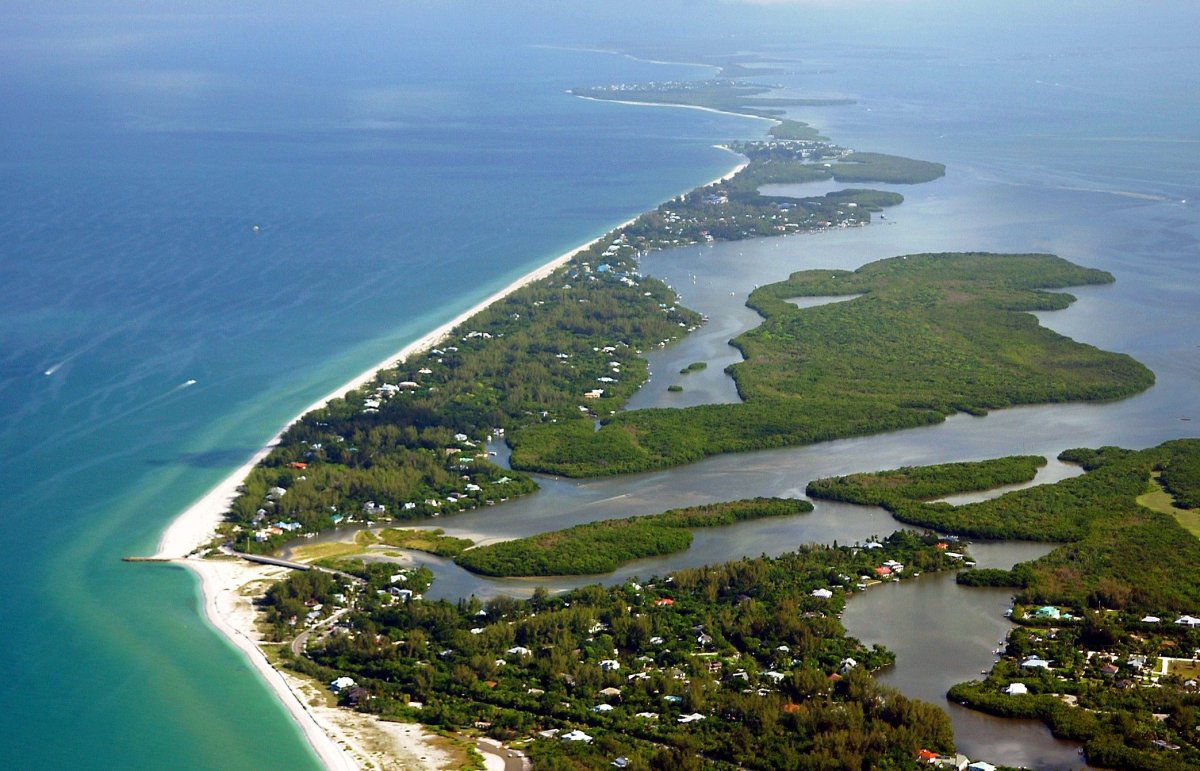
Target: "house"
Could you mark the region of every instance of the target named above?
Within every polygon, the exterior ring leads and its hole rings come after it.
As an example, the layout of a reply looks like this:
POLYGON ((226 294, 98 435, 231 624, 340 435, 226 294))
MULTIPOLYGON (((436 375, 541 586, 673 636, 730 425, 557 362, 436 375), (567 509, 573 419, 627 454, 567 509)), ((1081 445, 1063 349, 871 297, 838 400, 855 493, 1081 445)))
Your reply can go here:
POLYGON ((823 599, 828 599, 832 598, 833 594, 831 590, 824 588, 817 588, 810 593, 812 597, 823 599))
POLYGON ((600 667, 604 672, 613 671, 618 671, 620 668, 620 664, 617 660, 610 659, 600 661, 600 667))
POLYGON ((1018 682, 1015 682, 1010 684, 1001 691, 1008 695, 1028 695, 1028 689, 1026 685, 1018 682))
POLYGON ((636 717, 649 720, 658 720, 658 714, 651 712, 639 712, 635 714, 635 718, 636 717))
POLYGON ((1119 672, 1119 668, 1115 665, 1111 663, 1106 663, 1100 666, 1100 671, 1103 676, 1107 678, 1113 678, 1119 672))
POLYGON ((1026 668, 1034 668, 1049 669, 1049 661, 1040 658, 1036 656, 1030 656, 1021 663, 1021 667, 1026 668))
POLYGON ((938 753, 923 748, 917 752, 916 756, 917 762, 931 763, 938 759, 938 753))
POLYGON ((885 565, 874 568, 876 575, 882 578, 891 576, 893 571, 890 567, 885 565))
POLYGON ((620 689, 613 687, 607 687, 599 691, 599 694, 606 697, 611 698, 615 697, 619 698, 621 695, 620 689))
POLYGON ((845 673, 858 666, 858 662, 849 656, 841 661, 840 666, 840 672, 845 673))
POLYGON ((1142 623, 1149 623, 1153 624, 1161 622, 1161 618, 1152 615, 1148 615, 1140 619, 1142 623))
POLYGON ((1061 613, 1057 607, 1051 606, 1043 606, 1032 613, 1031 616, 1036 619, 1042 619, 1057 620, 1061 618, 1061 613))
POLYGON ((611 711, 615 708, 611 705, 606 703, 602 703, 594 706, 591 709, 592 712, 601 713, 611 711))
POLYGON ((661 607, 668 606, 672 606, 674 603, 673 599, 669 598, 659 598, 654 601, 654 605, 661 607))
POLYGON ((996 771, 997 767, 995 765, 982 761, 977 761, 966 766, 968 771, 996 771))
POLYGON ((330 689, 335 693, 339 693, 344 690, 350 689, 356 687, 356 682, 351 678, 347 676, 343 676, 336 679, 330 683, 330 689))
POLYGON ((622 756, 614 759, 611 763, 611 765, 619 769, 623 769, 627 768, 631 764, 628 758, 622 756))
POLYGON ((531 654, 531 650, 523 646, 515 646, 506 650, 506 654, 526 656, 531 654))
POLYGON ((703 720, 707 717, 699 713, 692 713, 692 714, 681 716, 677 719, 677 722, 686 724, 703 720))
POLYGON ((562 740, 575 741, 581 741, 585 743, 590 743, 593 741, 593 737, 577 729, 576 729, 564 734, 560 737, 562 740))
POLYGON ((1189 615, 1182 615, 1173 623, 1180 625, 1191 627, 1195 627, 1200 626, 1200 619, 1189 615))

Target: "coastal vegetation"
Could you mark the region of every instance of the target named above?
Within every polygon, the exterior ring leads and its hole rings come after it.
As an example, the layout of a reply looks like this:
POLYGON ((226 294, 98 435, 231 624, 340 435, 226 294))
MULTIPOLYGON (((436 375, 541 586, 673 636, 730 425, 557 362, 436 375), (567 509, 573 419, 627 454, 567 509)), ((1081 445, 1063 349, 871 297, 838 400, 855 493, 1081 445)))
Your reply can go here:
POLYGON ((589 476, 635 472, 692 462, 711 454, 794 445, 936 423, 958 411, 980 416, 990 410, 1021 404, 1122 398, 1151 386, 1154 374, 1131 358, 1076 342, 1044 327, 1028 311, 1066 308, 1074 299, 1069 294, 1044 290, 1113 281, 1106 272, 1083 268, 1052 255, 953 253, 911 255, 874 262, 854 271, 813 270, 794 273, 788 280, 755 289, 747 303, 765 317, 762 325, 732 340, 746 360, 729 368, 744 403, 630 411, 603 418, 600 430, 581 419, 529 426, 510 435, 513 468, 572 476, 589 476), (801 310, 785 300, 798 296, 836 296, 863 295, 843 302, 801 310))
POLYGON ((449 536, 441 529, 407 529, 385 528, 373 535, 376 543, 399 548, 422 551, 439 556, 451 558, 456 557, 474 544, 470 539, 449 536))
POLYGON ((1173 511, 1191 511, 1189 495, 1200 455, 1200 439, 1174 440, 1139 452, 1112 447, 1066 450, 1059 458, 1084 466, 1085 475, 1005 493, 996 499, 956 506, 929 501, 934 497, 1019 481, 1038 465, 1036 459, 1022 457, 890 471, 814 481, 807 489, 810 496, 885 507, 900 521, 959 535, 1064 542, 1045 557, 1004 570, 979 569, 958 574, 961 584, 1017 588, 1012 618, 1020 625, 1010 633, 1001 658, 984 679, 954 686, 948 695, 956 701, 998 716, 1043 719, 1058 736, 1083 741, 1089 762, 1102 767, 1137 769, 1200 768, 1200 747, 1195 728, 1200 717, 1200 617, 1199 540, 1178 523, 1173 511), (1155 477, 1176 480, 1169 514, 1139 504, 1147 491, 1158 489, 1155 477))
MULTIPOLYGON (((902 201, 899 194, 853 188, 810 198, 763 197, 756 190, 762 167, 788 160, 789 172, 771 172, 773 181, 804 181, 827 158, 855 168, 862 179, 895 177, 895 167, 921 163, 855 153, 830 145, 801 123, 781 121, 769 142, 738 144, 739 150, 754 155, 739 175, 675 198, 586 248, 548 278, 517 290, 454 329, 438 348, 416 354, 377 373, 373 381, 305 415, 283 433, 281 441, 245 479, 229 511, 223 537, 246 551, 269 551, 298 536, 345 524, 409 521, 495 504, 537 489, 527 474, 495 466, 486 442, 507 430, 510 438, 526 427, 561 426, 565 437, 614 415, 648 376, 643 350, 666 345, 703 322, 696 313, 678 304, 676 294, 661 282, 638 273, 637 260, 648 251, 687 245, 867 224, 873 211, 902 201)), ((663 466, 662 460, 631 454, 621 462, 602 450, 599 463, 591 474, 663 466)))
POLYGON ((799 499, 757 498, 670 510, 660 514, 599 521, 519 539, 482 546, 463 552, 455 561, 468 570, 490 576, 534 576, 585 575, 611 572, 621 565, 635 559, 672 553, 688 548, 692 540, 691 528, 716 527, 753 519, 810 512, 813 504, 799 499))
POLYGON ((1021 457, 866 474, 812 481, 806 491, 810 497, 882 506, 904 523, 971 538, 1034 540, 1064 544, 1043 558, 1014 567, 1006 581, 1000 570, 985 573, 989 584, 1022 587, 1021 602, 1164 612, 1200 611, 1200 582, 1191 566, 1200 563, 1200 541, 1178 524, 1174 517, 1139 506, 1138 499, 1152 486, 1151 474, 1177 465, 1186 469, 1200 454, 1200 440, 1175 440, 1140 452, 1113 448, 1067 450, 1059 458, 1082 465, 1087 473, 1050 484, 1011 491, 993 499, 956 506, 928 499, 1018 481, 1037 460, 1021 457))
POLYGON ((707 368, 707 363, 702 361, 698 361, 692 363, 680 370, 680 374, 688 374, 694 372, 703 370, 707 368))
MULTIPOLYGON (((759 768, 912 767, 918 750, 953 751, 949 718, 940 710, 877 684, 868 673, 892 661, 891 653, 846 637, 838 617, 847 597, 875 576, 883 562, 907 566, 900 575, 953 568, 957 563, 938 548, 934 537, 901 531, 868 548, 810 545, 776 558, 744 559, 611 587, 587 586, 553 597, 541 590, 525 601, 501 597, 483 603, 472 597, 455 603, 423 600, 396 587, 424 588, 416 575, 385 585, 384 566, 371 566, 377 573, 338 625, 324 625, 309 637, 302 657, 284 653, 284 664, 326 682, 347 676, 354 684, 339 692, 342 702, 364 712, 455 730, 465 729, 524 746, 540 768, 606 768, 615 757, 626 757, 635 767, 682 768, 697 766, 759 768)), ((283 583, 306 580, 297 574, 283 583)))

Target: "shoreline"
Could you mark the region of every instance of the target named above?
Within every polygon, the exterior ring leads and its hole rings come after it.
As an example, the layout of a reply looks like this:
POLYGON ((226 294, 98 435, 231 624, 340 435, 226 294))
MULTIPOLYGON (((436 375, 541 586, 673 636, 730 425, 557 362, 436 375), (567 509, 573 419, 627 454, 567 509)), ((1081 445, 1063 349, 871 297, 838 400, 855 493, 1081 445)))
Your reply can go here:
MULTIPOLYGON (((602 234, 561 254, 548 262, 532 270, 448 321, 375 364, 305 408, 289 420, 244 463, 174 518, 160 536, 153 559, 177 559, 185 557, 198 547, 215 536, 216 529, 237 494, 237 489, 253 468, 277 446, 284 433, 305 415, 352 390, 372 381, 377 373, 415 354, 431 349, 444 340, 454 328, 521 288, 547 277, 574 257, 613 233, 630 225, 641 216, 642 212, 608 229, 602 234)), ((740 161, 732 169, 717 177, 683 192, 727 181, 747 167, 750 161, 739 155, 740 161)), ((736 154, 722 145, 712 146, 736 154)))
MULTIPOLYGON (((323 767, 337 771, 377 767, 363 743, 350 735, 349 724, 357 720, 359 731, 384 736, 383 743, 415 760, 432 763, 433 756, 441 756, 445 767, 448 757, 412 728, 420 730, 419 724, 388 724, 389 731, 380 720, 337 708, 313 708, 304 700, 302 680, 271 665, 256 641, 253 607, 248 613, 237 601, 239 591, 253 580, 270 580, 271 572, 248 569, 245 564, 185 558, 212 538, 247 475, 276 446, 285 432, 305 415, 349 391, 372 381, 378 371, 439 344, 454 328, 515 291, 547 277, 582 252, 636 221, 643 211, 592 239, 571 249, 531 271, 361 373, 302 410, 275 433, 248 460, 174 518, 161 534, 154 557, 187 567, 198 579, 203 610, 211 626, 242 654, 291 717, 323 767)), ((748 159, 741 156, 734 168, 685 192, 729 180, 749 165, 748 159)), ((713 146, 734 153, 722 144, 713 146)))
MULTIPOLYGON (((568 91, 567 93, 576 98, 596 102, 638 106, 677 108, 696 110, 712 113, 748 119, 766 121, 776 124, 782 123, 782 119, 736 112, 699 105, 695 105, 679 103, 639 101, 632 100, 609 99, 580 95, 568 91)), ((721 178, 714 181, 723 181, 721 178)))
POLYGON ((259 646, 254 624, 257 613, 245 588, 252 585, 273 582, 289 571, 285 568, 249 564, 242 561, 188 559, 171 561, 189 569, 199 578, 202 606, 210 625, 244 655, 247 662, 265 683, 291 718, 322 767, 333 771, 380 770, 393 767, 388 759, 398 759, 406 763, 440 762, 444 768, 452 762, 446 752, 435 745, 432 738, 421 725, 389 722, 334 706, 321 706, 313 703, 328 697, 324 684, 274 667, 259 646))

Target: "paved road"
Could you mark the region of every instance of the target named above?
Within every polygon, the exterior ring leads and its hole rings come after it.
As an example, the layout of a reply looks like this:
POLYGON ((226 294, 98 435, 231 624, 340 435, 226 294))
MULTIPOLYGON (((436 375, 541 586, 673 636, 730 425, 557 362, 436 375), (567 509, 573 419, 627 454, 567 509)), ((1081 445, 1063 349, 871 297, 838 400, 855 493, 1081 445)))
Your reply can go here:
POLYGON ((485 755, 485 763, 488 755, 500 759, 503 763, 504 771, 530 771, 532 766, 528 758, 520 751, 506 749, 493 739, 478 739, 476 749, 485 755))
POLYGON ((317 631, 334 623, 342 616, 351 610, 351 608, 342 608, 312 627, 302 632, 292 641, 291 646, 292 653, 298 657, 304 654, 306 642, 313 632, 317 631))

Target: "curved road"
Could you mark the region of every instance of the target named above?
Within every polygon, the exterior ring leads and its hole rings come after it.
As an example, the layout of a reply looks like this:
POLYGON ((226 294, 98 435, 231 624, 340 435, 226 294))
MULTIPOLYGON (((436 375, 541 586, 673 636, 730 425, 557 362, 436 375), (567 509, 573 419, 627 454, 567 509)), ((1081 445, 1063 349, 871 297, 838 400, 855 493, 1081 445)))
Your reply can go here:
POLYGON ((528 771, 533 767, 523 752, 507 749, 494 740, 490 739, 479 739, 476 743, 476 749, 485 755, 485 763, 490 771, 493 767, 492 763, 487 763, 489 755, 500 760, 503 764, 504 771, 528 771))

